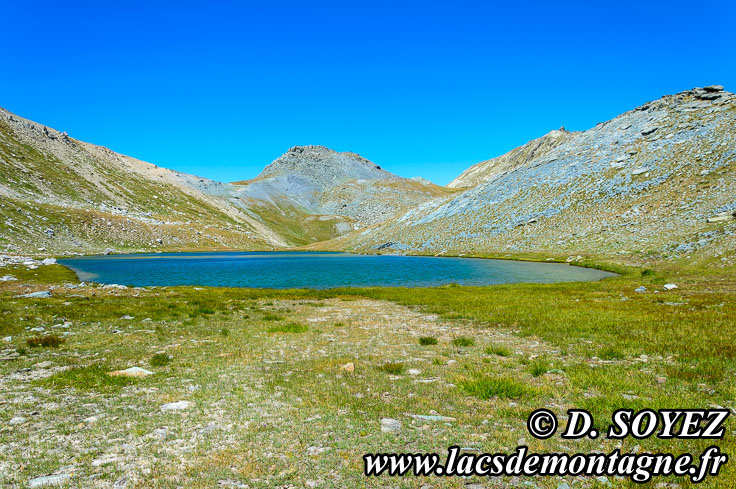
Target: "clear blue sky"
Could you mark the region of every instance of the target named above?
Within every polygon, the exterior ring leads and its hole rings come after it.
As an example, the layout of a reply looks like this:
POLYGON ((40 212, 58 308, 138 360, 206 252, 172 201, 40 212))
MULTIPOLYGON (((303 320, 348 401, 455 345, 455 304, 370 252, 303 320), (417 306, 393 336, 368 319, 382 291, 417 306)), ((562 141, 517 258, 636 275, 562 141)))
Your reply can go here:
POLYGON ((422 175, 444 185, 469 165, 497 155, 560 126, 581 131, 654 98, 698 86, 719 83, 736 92, 736 2, 730 0, 703 2, 498 2, 287 2, 172 2, 44 1, 0 0, 0 39, 4 49, 0 64, 0 106, 74 136, 163 166, 226 181, 249 178, 293 145, 319 144, 359 153, 401 176, 422 175))

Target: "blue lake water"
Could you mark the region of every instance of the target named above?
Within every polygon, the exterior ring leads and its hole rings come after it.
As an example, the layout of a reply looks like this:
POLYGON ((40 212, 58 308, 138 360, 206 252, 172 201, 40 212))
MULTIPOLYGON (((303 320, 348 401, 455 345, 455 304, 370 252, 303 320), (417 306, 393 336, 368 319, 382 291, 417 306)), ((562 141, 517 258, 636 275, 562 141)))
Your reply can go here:
POLYGON ((389 286, 423 287, 455 283, 465 285, 484 285, 523 282, 549 283, 571 281, 592 281, 615 275, 608 272, 556 263, 539 263, 485 259, 375 255, 360 255, 343 253, 293 252, 218 252, 214 253, 171 253, 94 256, 64 259, 58 261, 75 271, 81 280, 137 286, 163 286, 186 285, 271 288, 332 288, 336 287, 389 286))

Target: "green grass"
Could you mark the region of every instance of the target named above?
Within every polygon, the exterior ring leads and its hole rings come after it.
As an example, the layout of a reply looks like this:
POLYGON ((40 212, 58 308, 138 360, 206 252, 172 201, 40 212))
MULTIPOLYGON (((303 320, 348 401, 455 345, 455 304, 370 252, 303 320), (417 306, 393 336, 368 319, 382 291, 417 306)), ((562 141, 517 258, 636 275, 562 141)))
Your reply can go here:
POLYGON ((462 347, 468 347, 473 346, 475 345, 475 341, 473 338, 467 337, 457 337, 452 340, 452 344, 455 346, 462 347))
POLYGON ((262 319, 265 321, 281 321, 285 319, 281 316, 275 314, 269 313, 265 313, 267 314, 264 314, 262 319))
MULTIPOLYGON (((304 478, 318 479, 333 469, 345 487, 361 486, 360 454, 381 449, 388 440, 378 425, 381 418, 390 417, 404 422, 404 429, 389 440, 404 451, 425 451, 455 443, 475 443, 483 451, 504 451, 525 437, 540 451, 610 451, 616 446, 608 440, 581 440, 573 446, 556 436, 547 441, 529 439, 524 423, 530 411, 547 405, 561 416, 570 407, 589 409, 598 429, 606 429, 613 411, 620 408, 734 407, 736 275, 712 275, 657 268, 653 276, 635 268, 605 282, 413 289, 268 290, 176 287, 139 291, 107 292, 99 289, 55 290, 53 298, 41 300, 14 299, 13 283, 0 287, 0 337, 13 336, 7 348, 24 354, 0 363, 8 398, 0 422, 51 405, 31 425, 0 430, 0 443, 10 447, 10 483, 20 487, 38 473, 51 473, 64 464, 87 465, 97 454, 96 443, 109 437, 127 444, 144 437, 162 463, 143 480, 151 487, 163 475, 181 487, 213 487, 222 479, 263 481, 262 487, 302 484, 287 468, 305 460, 307 447, 330 447, 303 467, 304 478), (20 469, 24 455, 12 443, 46 429, 73 440, 83 450, 59 460, 36 440, 23 442, 37 452, 34 468, 20 469), (30 327, 57 325, 63 320, 72 322, 67 342, 59 349, 25 347, 30 327), (128 365, 152 363, 156 351, 169 352, 175 360, 147 378, 109 377, 106 372, 128 365), (165 448, 173 439, 193 448, 187 455, 194 469, 179 473, 165 448), (433 411, 458 419, 452 423, 413 424, 405 414, 427 414, 433 411), (426 338, 469 338, 480 346, 474 349, 440 341, 440 348, 421 343, 417 330, 426 338), (636 286, 658 287, 651 281, 675 281, 681 288, 667 293, 633 294, 636 286), (182 413, 161 415, 161 404, 188 399, 194 405, 182 413), (241 457, 246 445, 254 460, 266 460, 270 452, 284 455, 267 467, 241 457), (37 380, 18 380, 59 366, 68 369, 37 380), (98 424, 80 427, 82 420, 100 411, 106 415, 98 424), (229 428, 203 435, 200 430, 211 421, 229 428), (149 434, 166 425, 172 432, 163 442, 149 434), (386 301, 367 311, 362 298, 386 301), (415 317, 423 314, 440 316, 438 321, 415 317), (137 317, 136 321, 120 321, 125 313, 137 317), (351 362, 355 369, 348 374, 342 367, 351 362), (33 367, 48 360, 52 367, 33 367), (357 327, 331 327, 339 322, 357 327)), ((704 441, 647 439, 624 441, 621 449, 698 454, 704 441)), ((718 478, 708 479, 698 487, 713 489, 733 486, 736 470, 727 464, 718 478)), ((736 443, 728 436, 718 442, 726 453, 736 452, 736 443)), ((685 481, 666 478, 655 480, 690 487, 685 481)), ((413 481, 396 480, 396 487, 411 487, 413 481)), ((638 487, 625 481, 615 481, 616 487, 638 487)), ((110 479, 123 476, 111 465, 110 479)), ((727 434, 735 429, 728 419, 727 434)))
POLYGON ((420 345, 425 346, 435 345, 439 343, 438 342, 437 338, 433 337, 424 336, 419 338, 418 341, 420 345))
POLYGON ((403 373, 405 369, 404 364, 399 362, 389 362, 381 365, 377 368, 381 371, 391 375, 399 375, 403 373))
POLYGON ((463 380, 458 384, 460 388, 468 394, 483 400, 495 398, 510 399, 517 399, 533 392, 527 386, 513 379, 498 377, 480 376, 474 378, 463 380))
POLYGON ((270 327, 268 330, 269 333, 304 333, 308 331, 308 326, 298 323, 293 322, 285 324, 270 327))
POLYGON ((57 348, 67 340, 57 335, 52 334, 50 335, 39 336, 28 338, 26 341, 27 345, 31 347, 44 347, 57 348))
POLYGON ((168 365, 171 361, 171 357, 165 353, 155 353, 151 358, 149 362, 151 366, 156 367, 160 367, 168 365))
POLYGON ((84 391, 109 392, 117 391, 126 386, 133 384, 137 381, 130 378, 119 376, 111 376, 107 374, 108 370, 98 365, 93 366, 75 367, 55 374, 45 379, 35 382, 38 384, 46 387, 58 389, 72 389, 84 391))
POLYGON ((544 374, 551 368, 549 362, 542 358, 535 359, 529 364, 528 369, 533 377, 538 377, 544 374))
POLYGON ((510 357, 513 353, 511 349, 502 345, 492 344, 484 350, 486 354, 490 355, 494 355, 504 357, 510 357))

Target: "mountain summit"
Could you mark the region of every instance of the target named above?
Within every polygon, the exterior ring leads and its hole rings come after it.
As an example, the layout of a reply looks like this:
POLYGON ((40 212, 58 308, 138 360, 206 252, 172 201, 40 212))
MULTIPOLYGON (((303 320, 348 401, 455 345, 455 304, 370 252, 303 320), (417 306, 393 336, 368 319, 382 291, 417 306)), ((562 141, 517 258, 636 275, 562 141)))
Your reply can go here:
POLYGON ((236 203, 247 207, 270 226, 300 245, 326 239, 380 223, 430 199, 449 194, 448 190, 433 184, 402 178, 383 169, 378 165, 352 152, 338 152, 323 146, 294 146, 268 166, 255 179, 233 183, 233 195, 237 198, 236 203))

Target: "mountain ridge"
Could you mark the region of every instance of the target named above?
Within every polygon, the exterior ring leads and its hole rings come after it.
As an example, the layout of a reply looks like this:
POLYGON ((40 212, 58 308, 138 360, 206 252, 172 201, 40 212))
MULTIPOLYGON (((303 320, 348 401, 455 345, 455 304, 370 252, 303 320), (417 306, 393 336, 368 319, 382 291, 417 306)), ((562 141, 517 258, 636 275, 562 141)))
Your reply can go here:
POLYGON ((26 252, 41 248, 63 252, 136 251, 188 249, 287 249, 293 247, 374 252, 453 254, 473 253, 626 255, 628 260, 667 259, 694 256, 732 264, 736 247, 736 178, 736 96, 717 85, 664 96, 583 131, 554 130, 500 156, 471 165, 444 188, 419 177, 408 179, 393 174, 354 152, 339 152, 320 145, 294 146, 268 165, 253 179, 225 183, 170 170, 92 145, 0 109, 0 252, 26 252))

